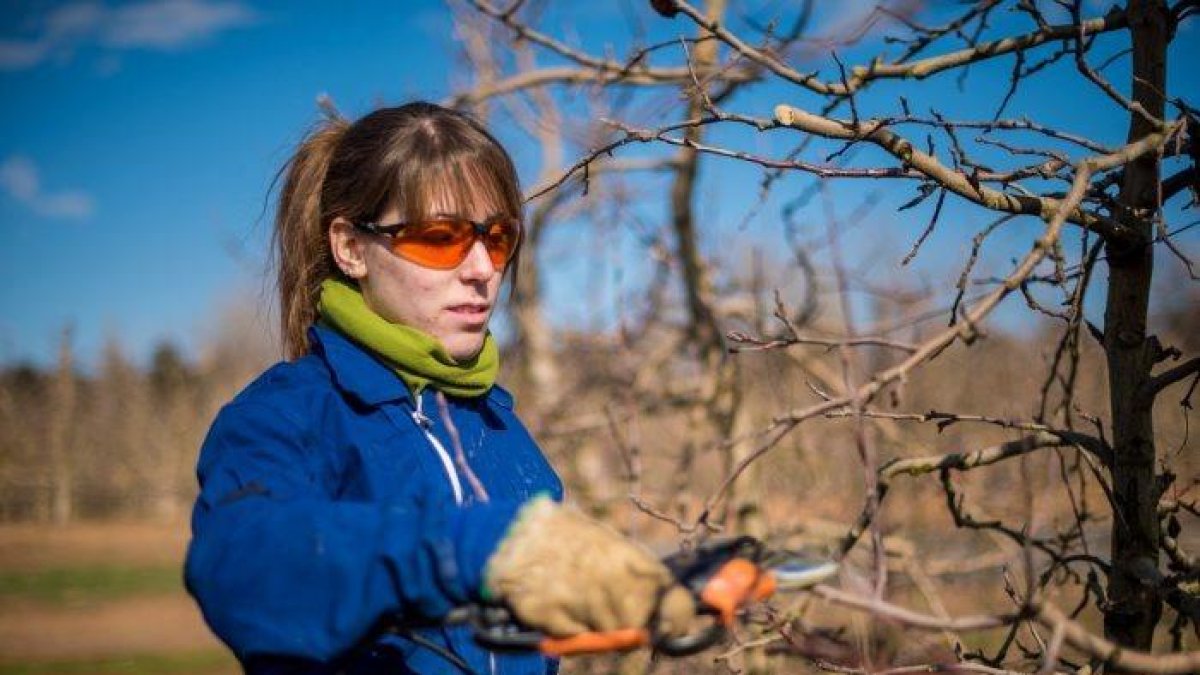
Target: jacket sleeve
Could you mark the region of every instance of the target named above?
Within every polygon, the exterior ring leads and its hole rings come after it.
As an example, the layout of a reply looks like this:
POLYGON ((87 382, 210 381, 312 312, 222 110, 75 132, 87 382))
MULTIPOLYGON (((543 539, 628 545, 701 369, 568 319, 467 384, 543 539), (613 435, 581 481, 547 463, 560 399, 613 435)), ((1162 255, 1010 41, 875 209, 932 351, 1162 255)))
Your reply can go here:
POLYGON ((192 520, 193 535, 185 567, 185 581, 215 633, 241 658, 256 655, 285 655, 327 661, 355 646, 385 614, 437 619, 454 606, 477 596, 483 584, 483 568, 513 518, 519 504, 494 502, 466 508, 339 501, 332 499, 328 451, 321 452, 322 440, 284 412, 253 402, 230 404, 219 414, 202 447, 198 470, 200 489, 192 520))

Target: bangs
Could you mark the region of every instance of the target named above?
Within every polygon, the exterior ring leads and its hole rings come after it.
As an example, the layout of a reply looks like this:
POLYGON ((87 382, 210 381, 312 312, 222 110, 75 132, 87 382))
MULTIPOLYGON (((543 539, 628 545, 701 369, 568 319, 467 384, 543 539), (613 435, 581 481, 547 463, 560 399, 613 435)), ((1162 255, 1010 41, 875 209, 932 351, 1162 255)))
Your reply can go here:
POLYGON ((522 205, 521 196, 509 163, 503 158, 489 157, 484 153, 465 153, 445 158, 441 161, 424 163, 416 170, 405 170, 414 163, 408 163, 398 172, 396 198, 392 202, 407 221, 421 220, 437 213, 449 213, 471 218, 479 211, 486 217, 501 215, 521 219, 522 205))

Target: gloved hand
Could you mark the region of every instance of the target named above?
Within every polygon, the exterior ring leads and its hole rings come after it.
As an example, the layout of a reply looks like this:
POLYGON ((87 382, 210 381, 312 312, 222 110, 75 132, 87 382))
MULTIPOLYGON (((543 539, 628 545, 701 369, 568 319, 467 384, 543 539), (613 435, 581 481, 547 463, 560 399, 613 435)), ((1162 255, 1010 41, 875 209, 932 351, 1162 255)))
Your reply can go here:
POLYGON ((689 591, 677 585, 668 569, 650 553, 613 530, 570 507, 560 505, 547 498, 537 498, 521 509, 512 527, 486 565, 486 585, 492 598, 504 601, 523 624, 559 638, 585 632, 648 627, 652 617, 657 621, 653 628, 663 635, 676 636, 687 634, 696 607, 689 591))

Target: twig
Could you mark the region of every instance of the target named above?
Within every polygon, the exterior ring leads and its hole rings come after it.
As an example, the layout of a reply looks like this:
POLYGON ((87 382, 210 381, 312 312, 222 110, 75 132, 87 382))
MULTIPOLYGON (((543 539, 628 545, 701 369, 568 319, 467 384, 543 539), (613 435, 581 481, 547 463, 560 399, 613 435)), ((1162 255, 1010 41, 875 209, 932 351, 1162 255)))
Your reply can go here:
POLYGON ((946 195, 946 190, 944 188, 939 191, 939 195, 929 222, 924 230, 912 247, 910 251, 901 261, 901 266, 907 266, 916 255, 924 242, 933 231, 938 221, 946 195))
POLYGON ((951 630, 956 632, 975 631, 1002 627, 1025 616, 1023 612, 985 616, 972 616, 953 618, 944 618, 922 614, 877 598, 868 598, 833 588, 822 583, 812 588, 812 593, 833 603, 868 612, 873 615, 888 619, 912 628, 937 631, 951 630))
POLYGON ((881 347, 911 353, 916 351, 917 347, 913 345, 880 337, 859 337, 836 340, 797 336, 765 340, 737 331, 731 331, 725 335, 729 341, 741 346, 730 346, 729 351, 733 353, 760 351, 797 346, 820 346, 829 349, 844 347, 881 347))
POLYGON ((1144 673, 1148 675, 1163 675, 1195 673, 1200 669, 1200 651, 1172 654, 1155 655, 1116 645, 1092 633, 1067 617, 1058 609, 1048 604, 1043 604, 1037 609, 1036 618, 1040 623, 1057 630, 1060 625, 1066 642, 1105 663, 1128 672, 1144 673))
POLYGON ((822 95, 846 95, 858 90, 871 81, 878 79, 907 78, 924 78, 942 71, 1055 41, 1069 40, 1079 34, 1089 35, 1113 31, 1127 26, 1127 18, 1124 12, 1114 11, 1103 17, 1086 20, 1070 25, 1051 26, 1028 34, 976 45, 970 48, 914 62, 886 64, 876 62, 868 66, 858 66, 851 69, 851 77, 846 84, 821 82, 815 74, 803 74, 784 64, 774 57, 747 44, 723 26, 709 20, 697 9, 683 0, 671 0, 675 8, 700 26, 710 31, 736 51, 785 80, 822 95))
MULTIPOLYGON (((783 125, 834 139, 865 139, 887 151, 900 160, 951 191, 971 201, 996 211, 1043 216, 1059 211, 1064 201, 1050 197, 1033 197, 1014 195, 983 187, 963 173, 948 168, 934 157, 915 148, 911 142, 889 129, 887 120, 874 119, 862 121, 855 125, 845 120, 836 120, 816 115, 795 107, 781 104, 775 107, 775 117, 783 125)), ((1078 209, 1078 204, 1082 199, 1082 194, 1065 216, 1068 221, 1094 230, 1109 239, 1121 240, 1129 236, 1128 228, 1091 212, 1078 209)), ((1180 127, 1176 122, 1169 130, 1149 135, 1142 140, 1150 140, 1137 154, 1166 143, 1180 127)), ((1117 154, 1104 157, 1116 157, 1110 166, 1117 166, 1126 162, 1124 149, 1117 154)), ((1087 176, 1093 173, 1107 167, 1097 166, 1087 176)))

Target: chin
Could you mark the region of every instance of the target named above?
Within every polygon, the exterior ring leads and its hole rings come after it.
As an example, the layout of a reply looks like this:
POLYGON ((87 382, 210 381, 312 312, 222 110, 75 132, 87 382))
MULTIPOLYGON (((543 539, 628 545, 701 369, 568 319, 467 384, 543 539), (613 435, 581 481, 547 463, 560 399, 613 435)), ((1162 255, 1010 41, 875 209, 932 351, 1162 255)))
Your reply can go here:
POLYGON ((468 360, 476 356, 482 348, 484 340, 482 336, 458 336, 447 341, 445 345, 447 351, 451 357, 458 361, 468 360))

